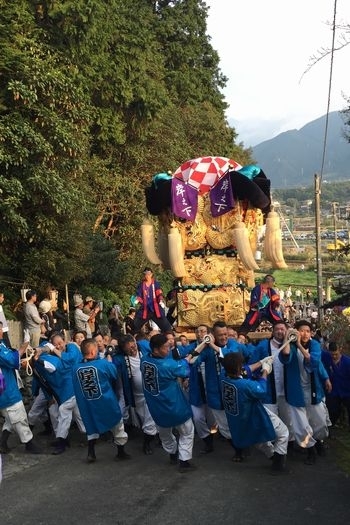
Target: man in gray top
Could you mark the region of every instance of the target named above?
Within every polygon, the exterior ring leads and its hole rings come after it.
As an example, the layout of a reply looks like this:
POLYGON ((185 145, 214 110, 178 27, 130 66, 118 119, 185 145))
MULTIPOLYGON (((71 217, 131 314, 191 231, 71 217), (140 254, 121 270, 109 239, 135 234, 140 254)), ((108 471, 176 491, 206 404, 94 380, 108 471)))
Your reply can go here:
POLYGON ((91 328, 88 322, 96 318, 97 313, 101 310, 97 305, 89 314, 83 312, 84 302, 81 296, 77 295, 74 300, 74 308, 75 306, 74 314, 75 330, 83 330, 87 333, 87 338, 91 338, 93 334, 92 335, 91 328))
POLYGON ((26 302, 24 305, 23 313, 24 315, 24 337, 25 341, 29 340, 31 346, 34 348, 39 346, 41 331, 41 327, 45 322, 40 316, 37 308, 35 304, 37 299, 37 293, 33 290, 29 290, 26 294, 26 302))

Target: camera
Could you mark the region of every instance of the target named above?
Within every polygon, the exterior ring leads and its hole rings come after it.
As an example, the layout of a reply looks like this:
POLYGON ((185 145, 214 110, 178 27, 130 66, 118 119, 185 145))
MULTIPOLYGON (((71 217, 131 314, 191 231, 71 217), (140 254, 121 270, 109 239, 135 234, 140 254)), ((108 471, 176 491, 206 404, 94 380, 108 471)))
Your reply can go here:
POLYGON ((118 348, 115 346, 110 344, 106 346, 105 351, 104 353, 105 357, 110 356, 112 357, 118 353, 118 348))
POLYGON ((207 344, 210 343, 211 339, 209 335, 205 335, 203 339, 203 342, 207 344))

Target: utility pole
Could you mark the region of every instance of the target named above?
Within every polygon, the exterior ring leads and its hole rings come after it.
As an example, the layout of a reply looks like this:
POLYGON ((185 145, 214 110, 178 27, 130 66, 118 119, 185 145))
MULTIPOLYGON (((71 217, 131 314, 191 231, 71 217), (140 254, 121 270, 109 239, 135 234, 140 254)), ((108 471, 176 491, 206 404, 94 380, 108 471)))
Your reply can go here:
POLYGON ((321 237, 320 216, 321 218, 320 206, 321 184, 319 175, 315 174, 315 213, 316 235, 316 253, 317 275, 317 287, 318 309, 318 315, 319 321, 323 321, 324 314, 322 306, 323 306, 323 296, 322 273, 322 267, 321 244, 321 237))
POLYGON ((335 259, 338 259, 338 251, 337 232, 337 217, 336 212, 338 203, 336 202, 332 202, 333 223, 334 241, 334 247, 335 259))

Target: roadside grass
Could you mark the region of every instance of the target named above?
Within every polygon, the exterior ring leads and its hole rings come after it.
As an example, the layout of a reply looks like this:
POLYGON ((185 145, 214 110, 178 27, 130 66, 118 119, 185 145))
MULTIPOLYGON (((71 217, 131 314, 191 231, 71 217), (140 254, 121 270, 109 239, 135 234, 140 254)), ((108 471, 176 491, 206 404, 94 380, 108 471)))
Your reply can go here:
POLYGON ((276 285, 280 290, 280 288, 284 289, 291 285, 293 287, 297 286, 302 288, 309 287, 314 289, 317 285, 317 277, 316 272, 309 270, 294 269, 276 270, 266 269, 262 272, 256 272, 256 280, 261 280, 266 273, 270 273, 274 276, 276 285))
POLYGON ((350 430, 349 426, 341 425, 335 429, 335 435, 336 437, 334 441, 332 439, 331 443, 335 443, 336 457, 336 461, 339 468, 349 475, 350 475, 350 430))

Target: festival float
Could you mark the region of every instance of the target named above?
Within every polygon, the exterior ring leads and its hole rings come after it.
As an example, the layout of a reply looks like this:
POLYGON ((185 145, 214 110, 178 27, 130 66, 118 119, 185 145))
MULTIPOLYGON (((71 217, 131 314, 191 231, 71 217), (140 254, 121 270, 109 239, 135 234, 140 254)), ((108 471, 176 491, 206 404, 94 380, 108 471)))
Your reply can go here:
POLYGON ((263 244, 264 258, 269 260, 272 268, 285 268, 286 264, 283 257, 281 232, 279 216, 271 207, 270 182, 260 167, 254 165, 242 166, 233 160, 222 157, 203 157, 186 161, 173 174, 159 173, 153 176, 151 184, 145 191, 147 209, 150 215, 158 218, 158 227, 154 227, 154 221, 146 217, 141 227, 143 251, 150 263, 170 270, 173 276, 177 302, 177 321, 176 326, 178 331, 191 331, 200 324, 212 325, 216 320, 221 320, 232 326, 240 326, 249 307, 250 290, 255 284, 254 272, 259 269, 256 255, 263 244))

